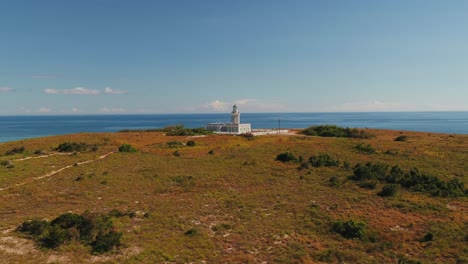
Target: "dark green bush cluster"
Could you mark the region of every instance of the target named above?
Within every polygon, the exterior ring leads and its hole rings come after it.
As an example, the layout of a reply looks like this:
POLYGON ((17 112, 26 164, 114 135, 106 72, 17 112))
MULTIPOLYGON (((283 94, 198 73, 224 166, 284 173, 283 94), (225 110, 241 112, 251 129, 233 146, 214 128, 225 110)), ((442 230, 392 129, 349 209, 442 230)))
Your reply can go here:
POLYGON ((188 146, 196 146, 196 142, 192 140, 189 141, 185 144, 188 146))
POLYGON ((6 151, 5 155, 12 155, 22 153, 25 151, 25 147, 21 146, 22 147, 16 147, 7 151, 6 151))
POLYGON ((124 144, 119 147, 119 152, 122 152, 133 153, 137 152, 137 149, 132 146, 133 145, 128 144, 124 144))
POLYGON ((400 185, 396 184, 388 184, 387 186, 386 184, 378 194, 379 196, 384 197, 392 197, 398 195, 398 194, 400 190, 400 185))
POLYGON ((335 160, 332 158, 327 154, 321 154, 317 156, 311 156, 308 161, 313 167, 322 167, 320 166, 329 167, 337 167, 340 165, 340 161, 339 160, 335 160))
POLYGON ((205 135, 212 134, 212 132, 202 127, 200 128, 186 128, 182 125, 178 125, 174 126, 170 126, 163 129, 163 132, 166 132, 166 135, 171 136, 188 136, 201 135, 205 135))
POLYGON ((249 140, 254 140, 255 137, 254 134, 250 133, 245 133, 241 134, 241 136, 249 140))
POLYGON ((179 141, 171 141, 166 143, 169 148, 175 148, 184 146, 184 143, 179 141))
POLYGON ((298 160, 298 158, 293 154, 289 152, 283 152, 285 153, 278 154, 276 158, 277 161, 286 162, 297 162, 298 160))
POLYGON ((362 143, 360 143, 358 144, 353 148, 361 152, 368 154, 372 154, 376 152, 376 150, 369 144, 366 145, 362 143))
POLYGON ((93 145, 87 144, 83 142, 78 143, 74 142, 66 142, 59 144, 59 146, 54 150, 61 152, 76 152, 74 151, 81 152, 86 151, 89 149, 93 150, 91 151, 95 151, 98 149, 97 145, 93 145))
POLYGON ((203 127, 199 128, 186 128, 182 125, 176 125, 172 126, 168 126, 163 128, 147 129, 138 129, 132 130, 128 129, 124 130, 120 130, 119 132, 163 132, 167 134, 165 135, 172 136, 186 136, 205 135, 212 134, 212 132, 203 127))
POLYGON ((91 246, 93 253, 100 253, 107 252, 120 245, 120 241, 122 233, 116 231, 112 223, 112 218, 127 216, 132 216, 131 213, 122 213, 116 209, 107 214, 95 214, 86 212, 81 215, 70 213, 63 214, 51 221, 41 220, 34 220, 26 221, 16 230, 28 235, 44 248, 56 248, 67 242, 74 241, 78 241, 83 244, 91 246))
POLYGON ((434 176, 426 175, 420 172, 415 168, 409 172, 404 174, 402 178, 398 179, 397 178, 397 182, 404 187, 412 191, 427 193, 431 194, 432 196, 451 197, 455 197, 464 196, 468 194, 468 190, 464 190, 464 183, 460 181, 456 178, 452 179, 447 182, 442 181, 434 176))
POLYGON ((364 165, 358 164, 354 167, 353 171, 354 175, 350 178, 353 180, 359 181, 366 180, 379 180, 384 178, 386 174, 389 166, 381 163, 372 164, 374 163, 369 162, 364 165))
POLYGON ((366 232, 365 227, 366 229, 366 225, 365 222, 357 221, 351 219, 345 222, 340 220, 334 223, 332 229, 334 232, 338 233, 344 237, 349 239, 354 238, 359 238, 361 239, 365 237, 366 232))
POLYGON ((446 182, 445 182, 434 176, 427 175, 422 173, 416 168, 413 169, 405 173, 402 169, 394 165, 388 173, 388 165, 379 163, 373 164, 370 162, 364 165, 358 164, 354 167, 353 174, 350 178, 356 181, 376 180, 382 182, 393 184, 385 187, 380 194, 382 196, 392 196, 398 193, 399 188, 394 185, 399 185, 412 191, 427 193, 433 196, 450 197, 458 197, 468 195, 468 190, 464 190, 464 183, 455 178, 446 182))
POLYGON ((4 161, 0 161, 0 166, 3 166, 7 168, 13 168, 14 166, 12 161, 8 160, 2 160, 4 161))
POLYGON ((406 141, 407 140, 407 136, 403 135, 399 136, 398 137, 393 140, 398 142, 399 140, 401 142, 402 141, 406 141))
POLYGON ((321 125, 319 126, 312 126, 305 129, 299 132, 302 134, 313 136, 330 137, 337 137, 356 138, 367 139, 373 137, 373 136, 361 130, 358 130, 354 128, 344 128, 334 125, 321 125))

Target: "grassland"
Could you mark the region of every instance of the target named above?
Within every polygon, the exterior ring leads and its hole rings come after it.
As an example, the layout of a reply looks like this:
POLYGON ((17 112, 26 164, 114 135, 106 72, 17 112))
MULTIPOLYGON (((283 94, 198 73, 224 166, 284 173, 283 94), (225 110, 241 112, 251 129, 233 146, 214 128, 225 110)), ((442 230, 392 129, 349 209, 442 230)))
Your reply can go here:
POLYGON ((167 136, 160 132, 136 132, 80 134, 24 140, 0 144, 0 195, 0 255, 3 263, 238 263, 417 263, 468 263, 468 197, 436 197, 402 188, 396 197, 382 197, 377 194, 385 184, 377 182, 374 189, 362 188, 349 178, 353 173, 353 166, 358 163, 377 162, 398 166, 404 170, 415 168, 446 181, 456 178, 468 184, 468 136, 426 133, 374 130, 365 131, 376 136, 368 139, 322 137, 298 135, 272 135, 249 138, 221 135, 209 135, 200 137, 167 136), (114 209, 135 212, 136 217, 122 217, 114 220, 114 226, 122 233, 122 246, 107 254, 92 255, 88 246, 75 242, 68 243, 54 250, 41 248, 15 229, 28 219, 52 219, 66 212, 81 213, 87 211, 106 213, 114 209), (288 152, 304 159, 323 154, 340 161, 341 166, 300 168, 300 162, 281 162, 276 160, 277 154, 288 152), (347 239, 333 230, 335 223, 350 220, 365 223, 365 237, 347 239), (85 142, 95 149, 74 153, 56 153, 55 149, 63 142, 85 142), (134 153, 117 152, 122 144, 129 144, 139 150, 134 153), (371 146, 375 151, 371 153, 356 150, 358 144, 371 146), (407 136, 404 141, 393 141, 401 135, 407 136), (196 145, 186 146, 187 141, 195 141, 196 145), (5 155, 11 149, 22 150, 5 155))

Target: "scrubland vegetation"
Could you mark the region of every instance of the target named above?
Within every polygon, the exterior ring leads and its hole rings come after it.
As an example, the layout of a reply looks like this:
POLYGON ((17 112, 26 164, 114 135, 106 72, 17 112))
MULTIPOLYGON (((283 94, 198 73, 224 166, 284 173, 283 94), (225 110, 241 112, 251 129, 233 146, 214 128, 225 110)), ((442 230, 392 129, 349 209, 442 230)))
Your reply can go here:
POLYGON ((0 144, 0 253, 3 263, 246 263, 466 263, 468 259, 468 200, 466 188, 468 167, 468 136, 404 132, 405 140, 395 140, 403 134, 398 131, 344 129, 332 126, 311 129, 307 134, 249 137, 220 135, 188 136, 184 128, 176 127, 162 131, 83 134, 49 137, 0 144))

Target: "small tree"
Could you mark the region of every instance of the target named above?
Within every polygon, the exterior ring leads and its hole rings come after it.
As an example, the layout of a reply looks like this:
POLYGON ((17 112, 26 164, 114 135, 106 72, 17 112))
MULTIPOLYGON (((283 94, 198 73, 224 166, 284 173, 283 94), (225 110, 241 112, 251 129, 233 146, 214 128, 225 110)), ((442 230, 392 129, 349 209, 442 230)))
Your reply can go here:
POLYGON ((379 196, 384 197, 392 197, 398 195, 400 190, 400 185, 396 184, 388 184, 387 186, 386 184, 378 194, 379 196))
POLYGON ((119 147, 119 152, 125 152, 132 153, 137 152, 137 148, 136 150, 132 145, 128 144, 124 144, 119 147))
POLYGON ((293 154, 289 152, 284 152, 286 153, 282 153, 278 155, 277 154, 276 160, 283 162, 295 162, 299 160, 293 155, 293 154))
POLYGON ((333 226, 333 231, 334 231, 340 234, 344 237, 349 239, 354 238, 360 238, 360 239, 364 238, 365 234, 365 229, 366 225, 365 222, 357 221, 355 221, 351 219, 345 222, 341 221, 341 220, 334 223, 333 226))

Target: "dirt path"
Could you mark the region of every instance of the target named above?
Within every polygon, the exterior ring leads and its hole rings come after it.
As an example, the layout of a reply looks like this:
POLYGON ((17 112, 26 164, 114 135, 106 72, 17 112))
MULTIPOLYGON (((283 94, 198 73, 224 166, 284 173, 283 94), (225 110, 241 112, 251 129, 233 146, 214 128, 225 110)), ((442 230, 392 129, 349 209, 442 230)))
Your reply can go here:
MULTIPOLYGON (((89 163, 103 159, 112 154, 116 152, 113 151, 103 155, 95 159, 85 161, 76 163, 75 164, 66 166, 48 173, 44 175, 31 178, 26 180, 26 181, 10 186, 2 188, 0 188, 0 191, 2 191, 10 189, 14 187, 15 186, 20 186, 25 185, 38 180, 50 177, 60 172, 75 166, 77 166, 89 163)), ((38 158, 42 156, 37 156, 39 157, 29 157, 21 159, 17 159, 20 160, 25 160, 33 158, 38 158)), ((56 154, 52 154, 55 155, 65 155, 63 154, 58 153, 56 154)), ((52 156, 50 155, 43 155, 46 156, 52 156)))
POLYGON ((56 152, 58 153, 53 153, 46 155, 37 156, 31 157, 27 157, 18 159, 10 160, 13 161, 22 161, 31 159, 44 158, 57 155, 71 155, 74 153, 66 153, 56 152))

